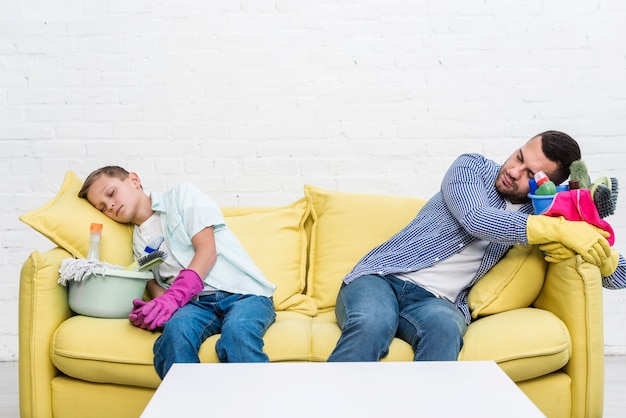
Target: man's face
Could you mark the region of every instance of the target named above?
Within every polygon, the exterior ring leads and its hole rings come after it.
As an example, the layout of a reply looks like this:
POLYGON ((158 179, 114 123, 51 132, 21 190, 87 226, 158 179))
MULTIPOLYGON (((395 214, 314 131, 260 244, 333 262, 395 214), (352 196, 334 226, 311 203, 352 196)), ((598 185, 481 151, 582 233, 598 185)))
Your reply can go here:
POLYGON ((529 200, 527 196, 530 191, 529 180, 534 178, 535 173, 542 171, 551 178, 556 171, 558 167, 557 163, 550 160, 543 154, 541 142, 541 137, 537 136, 530 140, 507 159, 500 170, 496 179, 495 186, 499 192, 513 203, 524 203, 529 200))

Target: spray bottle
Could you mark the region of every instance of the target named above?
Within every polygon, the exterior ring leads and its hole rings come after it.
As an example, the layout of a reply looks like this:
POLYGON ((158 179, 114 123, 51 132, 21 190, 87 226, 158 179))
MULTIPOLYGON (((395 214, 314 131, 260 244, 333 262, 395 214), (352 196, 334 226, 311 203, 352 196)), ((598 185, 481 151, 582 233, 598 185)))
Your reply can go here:
POLYGON ((536 192, 535 190, 535 195, 542 195, 547 196, 556 194, 556 185, 548 177, 543 171, 539 171, 534 176, 537 187, 536 192))
POLYGON ((90 241, 89 248, 87 256, 87 259, 100 260, 100 245, 102 229, 103 225, 98 223, 91 223, 90 228, 90 241))

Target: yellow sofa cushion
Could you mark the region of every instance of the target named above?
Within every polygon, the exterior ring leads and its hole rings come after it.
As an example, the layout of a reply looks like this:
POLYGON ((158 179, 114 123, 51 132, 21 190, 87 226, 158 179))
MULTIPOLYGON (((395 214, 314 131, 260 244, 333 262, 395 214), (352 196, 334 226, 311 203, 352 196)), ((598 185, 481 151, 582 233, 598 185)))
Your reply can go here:
MULTIPOLYGON (((96 318, 78 315, 65 320, 58 328, 51 339, 51 356, 53 364, 65 375, 91 382, 104 383, 155 388, 161 383, 153 365, 153 344, 161 333, 143 330, 132 325, 128 320, 96 318)), ((313 317, 295 312, 277 311, 276 319, 264 336, 264 350, 272 362, 283 361, 309 361, 312 342, 311 324, 313 317)), ((201 362, 218 362, 214 345, 221 335, 215 335, 208 338, 200 347, 199 354, 201 362)))
POLYGON ((326 190, 309 185, 305 185, 305 196, 311 199, 313 223, 311 234, 311 244, 309 260, 308 284, 306 294, 312 297, 321 312, 331 310, 335 307, 337 294, 343 278, 368 251, 388 239, 405 226, 414 218, 425 201, 418 198, 338 192, 326 190))
POLYGON ((459 355, 459 360, 466 361, 494 360, 514 382, 526 380, 545 375, 560 369, 567 364, 572 355, 572 344, 570 334, 567 327, 562 320, 553 313, 546 310, 534 308, 520 308, 492 315, 476 320, 469 325, 464 336, 464 344, 459 355))
POLYGON ((490 315, 497 313, 530 306, 538 296, 542 288, 547 268, 547 264, 544 260, 542 252, 535 246, 514 245, 508 252, 490 271, 473 286, 468 296, 468 302, 473 318, 490 315))
POLYGON ((127 265, 133 261, 132 244, 132 226, 115 222, 90 205, 86 200, 78 197, 77 195, 83 183, 74 172, 68 171, 58 192, 55 197, 43 206, 20 216, 19 219, 71 254, 74 258, 82 258, 86 257, 89 245, 89 228, 91 223, 99 223, 103 224, 101 243, 101 259, 112 264, 127 265))
POLYGON ((310 213, 309 199, 302 198, 288 206, 275 208, 261 208, 250 211, 238 208, 222 208, 227 225, 237 236, 244 247, 261 270, 271 282, 277 286, 274 296, 274 302, 277 311, 287 310, 312 315, 317 314, 317 308, 311 297, 304 294, 306 279, 307 253, 307 237, 304 225, 310 213))

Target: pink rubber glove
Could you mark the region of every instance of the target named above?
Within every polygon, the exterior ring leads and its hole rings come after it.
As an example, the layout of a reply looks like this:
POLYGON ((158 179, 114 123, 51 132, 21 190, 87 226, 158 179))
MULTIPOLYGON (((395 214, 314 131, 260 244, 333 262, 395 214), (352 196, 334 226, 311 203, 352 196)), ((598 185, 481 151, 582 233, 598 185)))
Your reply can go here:
POLYGON ((134 308, 129 315, 129 319, 134 325, 144 329, 153 330, 162 326, 169 320, 175 311, 186 304, 204 288, 204 284, 202 280, 195 271, 189 269, 185 269, 180 271, 173 283, 162 295, 148 302, 144 302, 139 299, 133 301, 134 308))
POLYGON ((142 300, 138 298, 133 300, 133 308, 129 314, 128 317, 131 323, 137 327, 141 327, 145 319, 145 315, 141 314, 141 310, 148 302, 142 300))

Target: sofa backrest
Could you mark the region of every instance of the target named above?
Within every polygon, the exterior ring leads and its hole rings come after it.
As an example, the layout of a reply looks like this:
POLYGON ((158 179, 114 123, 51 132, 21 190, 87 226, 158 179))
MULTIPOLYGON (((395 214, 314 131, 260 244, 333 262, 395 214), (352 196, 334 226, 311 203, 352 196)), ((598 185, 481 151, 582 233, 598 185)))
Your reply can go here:
MULTIPOLYGON (((304 196, 291 204, 279 207, 227 207, 221 208, 227 223, 262 271, 278 287, 273 298, 277 311, 296 311, 311 316, 334 309, 337 294, 343 278, 368 251, 389 238, 409 223, 427 201, 418 198, 384 195, 338 192, 305 185, 304 196)), ((102 240, 103 255, 109 263, 127 265, 132 259, 132 228, 114 222, 76 195, 83 182, 69 170, 57 195, 42 207, 23 215, 19 218, 75 257, 84 257, 88 246, 90 221, 105 224, 102 240)), ((531 247, 515 246, 472 290, 469 301, 475 317, 530 305, 541 289, 546 266, 541 253, 531 247)))

